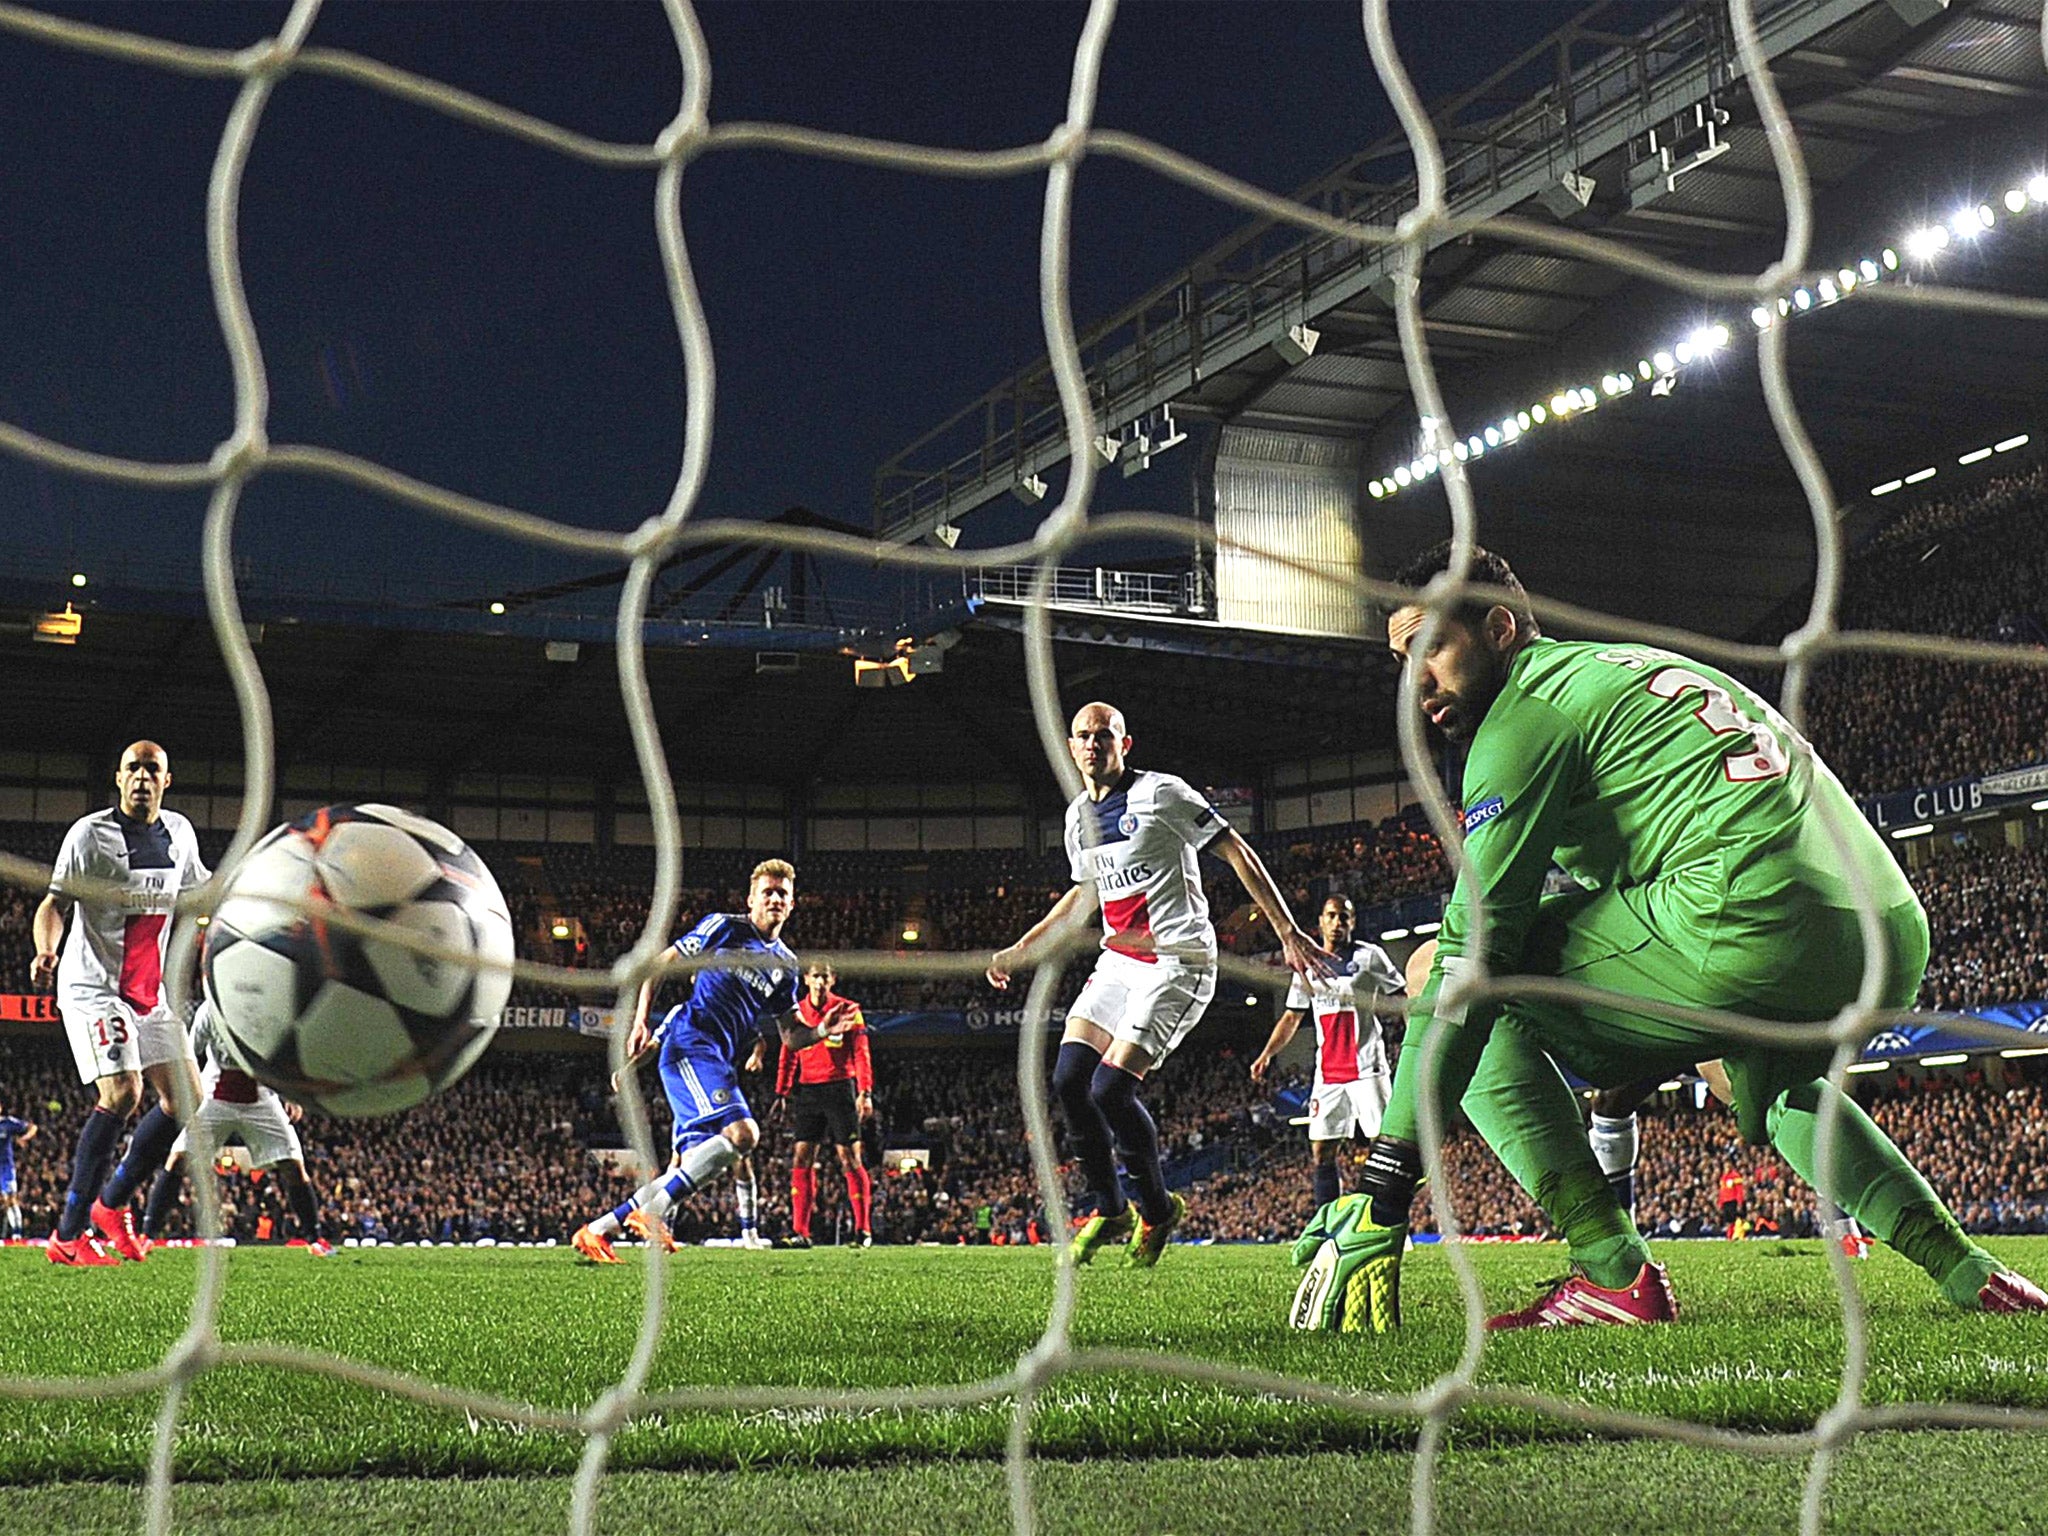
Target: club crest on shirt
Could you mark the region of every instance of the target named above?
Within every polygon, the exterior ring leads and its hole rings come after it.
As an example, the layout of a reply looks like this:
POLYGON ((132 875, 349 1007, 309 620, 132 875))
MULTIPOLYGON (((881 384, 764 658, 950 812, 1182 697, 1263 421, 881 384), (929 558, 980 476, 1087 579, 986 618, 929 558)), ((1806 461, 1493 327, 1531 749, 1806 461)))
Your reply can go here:
POLYGON ((723 1105, 729 1103, 732 1097, 731 1091, 724 1088, 713 1089, 711 1099, 714 1105, 723 1105))
POLYGON ((1119 831, 1126 836, 1133 836, 1138 829, 1139 819, 1135 812, 1127 810, 1120 818, 1118 824, 1119 831))

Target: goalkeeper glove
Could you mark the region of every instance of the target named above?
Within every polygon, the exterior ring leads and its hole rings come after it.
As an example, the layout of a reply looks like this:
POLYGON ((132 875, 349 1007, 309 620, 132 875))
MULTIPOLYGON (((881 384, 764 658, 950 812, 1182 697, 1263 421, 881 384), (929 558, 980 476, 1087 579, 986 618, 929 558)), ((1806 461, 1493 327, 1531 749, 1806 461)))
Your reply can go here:
POLYGON ((1308 1267, 1292 1302, 1289 1320, 1292 1328, 1385 1333, 1400 1327, 1400 1265, 1409 1227, 1404 1223, 1382 1227, 1372 1220, 1370 1198, 1354 1193, 1320 1207, 1292 1249, 1293 1264, 1308 1267))

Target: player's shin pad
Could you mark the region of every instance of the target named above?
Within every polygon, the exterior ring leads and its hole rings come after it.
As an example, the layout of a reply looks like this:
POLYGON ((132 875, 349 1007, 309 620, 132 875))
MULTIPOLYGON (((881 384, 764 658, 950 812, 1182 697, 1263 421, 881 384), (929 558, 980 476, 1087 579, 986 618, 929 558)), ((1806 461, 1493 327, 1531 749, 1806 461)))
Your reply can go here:
POLYGON ((1400 1327, 1400 1264, 1407 1234, 1407 1225, 1379 1226, 1372 1221, 1369 1198, 1353 1193, 1321 1207, 1294 1246, 1292 1260, 1298 1266, 1309 1266, 1291 1304, 1289 1320, 1293 1328, 1383 1334, 1400 1327))

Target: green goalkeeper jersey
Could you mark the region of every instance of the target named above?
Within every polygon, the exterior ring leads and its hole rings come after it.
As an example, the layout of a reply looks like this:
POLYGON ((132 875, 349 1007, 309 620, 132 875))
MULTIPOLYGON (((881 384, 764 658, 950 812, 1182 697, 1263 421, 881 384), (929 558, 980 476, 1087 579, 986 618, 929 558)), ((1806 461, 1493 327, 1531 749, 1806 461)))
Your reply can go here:
MULTIPOLYGON (((1798 925, 1802 910, 1855 907, 1847 863, 1860 869, 1884 911, 1916 900, 1903 874, 1833 774, 1777 711, 1721 671, 1653 646, 1538 639, 1516 654, 1503 687, 1474 735, 1463 778, 1465 844, 1487 909, 1486 960, 1497 975, 1516 971, 1553 862, 1587 889, 1612 891, 1662 941, 1690 955, 1705 970, 1751 971, 1740 952, 1798 925), (1850 843, 1846 861, 1815 809, 1829 803, 1850 843)), ((1469 953, 1474 882, 1460 879, 1439 936, 1445 957, 1469 953)))

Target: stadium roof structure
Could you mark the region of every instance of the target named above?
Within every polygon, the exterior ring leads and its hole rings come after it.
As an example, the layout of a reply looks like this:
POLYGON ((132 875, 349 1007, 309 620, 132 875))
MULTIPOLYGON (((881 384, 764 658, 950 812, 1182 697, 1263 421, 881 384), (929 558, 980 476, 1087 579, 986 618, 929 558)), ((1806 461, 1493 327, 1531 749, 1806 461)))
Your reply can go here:
MULTIPOLYGON (((810 784, 995 782, 1018 785, 1044 810, 1060 800, 1031 719, 1019 615, 962 611, 944 635, 943 669, 884 687, 856 687, 852 657, 829 645, 795 648, 790 630, 724 630, 648 646, 647 673, 675 778, 682 784, 767 785, 798 793, 810 784)), ((550 641, 532 633, 418 628, 370 612, 293 614, 278 609, 250 627, 273 706, 280 768, 377 765, 420 772, 443 786, 466 773, 552 774, 622 786, 639 782, 610 640, 550 641)), ((1093 616, 1059 616, 1055 658, 1065 706, 1103 697, 1124 708, 1140 741, 1138 761, 1213 784, 1253 786, 1267 764, 1321 753, 1363 750, 1385 733, 1393 673, 1374 647, 1263 637, 1231 641, 1093 616)), ((146 603, 88 609, 75 645, 31 644, 27 610, 0 602, 7 685, 0 693, 0 739, 13 749, 82 752, 109 767, 125 741, 150 735, 179 756, 235 760, 243 746, 234 694, 204 611, 170 612, 157 593, 146 603)))
MULTIPOLYGON (((1471 465, 1485 540, 1510 556, 1532 587, 1615 611, 1731 634, 1745 633, 1812 572, 1811 520, 1763 409, 1747 305, 1707 304, 1577 258, 1466 235, 1441 241, 1425 260, 1422 294, 1429 338, 1455 428, 1469 434, 1620 369, 1635 387, 1471 465), (1703 365, 1636 378, 1638 363, 1717 323, 1734 341, 1703 365)), ((2023 0, 1761 0, 1758 26, 1800 138, 1816 201, 1815 267, 1856 269, 1915 230, 1985 206, 1997 230, 1883 270, 1886 282, 1938 281, 2036 296, 2048 291, 2048 213, 2012 217, 1999 199, 2048 168, 2048 102, 2039 5, 2023 0)), ((1454 213, 1543 218, 1696 268, 1757 272, 1778 255, 1785 222, 1778 178, 1719 4, 1687 4, 1644 27, 1641 8, 1604 3, 1436 113, 1454 213)), ((1107 432, 1125 435, 1170 405, 1176 423, 1210 423, 1209 464, 1220 432, 1241 427, 1363 443, 1359 514, 1391 563, 1449 532, 1443 492, 1435 480, 1368 500, 1368 488, 1417 457, 1420 435, 1387 298, 1391 253, 1259 221, 1083 337, 1083 356, 1107 432), (1319 333, 1310 356, 1284 338, 1302 324, 1319 333)), ((2048 388, 2048 336, 2011 324, 1843 297, 1795 316, 1790 348, 1796 395, 1845 507, 1885 482, 2022 431, 2040 437, 2048 388)), ((963 519, 1067 454, 1044 363, 1002 383, 880 468, 875 488, 877 533, 903 543, 963 519)), ((1372 146, 1295 196, 1331 214, 1389 226, 1415 200, 1406 141, 1397 136, 1372 146)))

